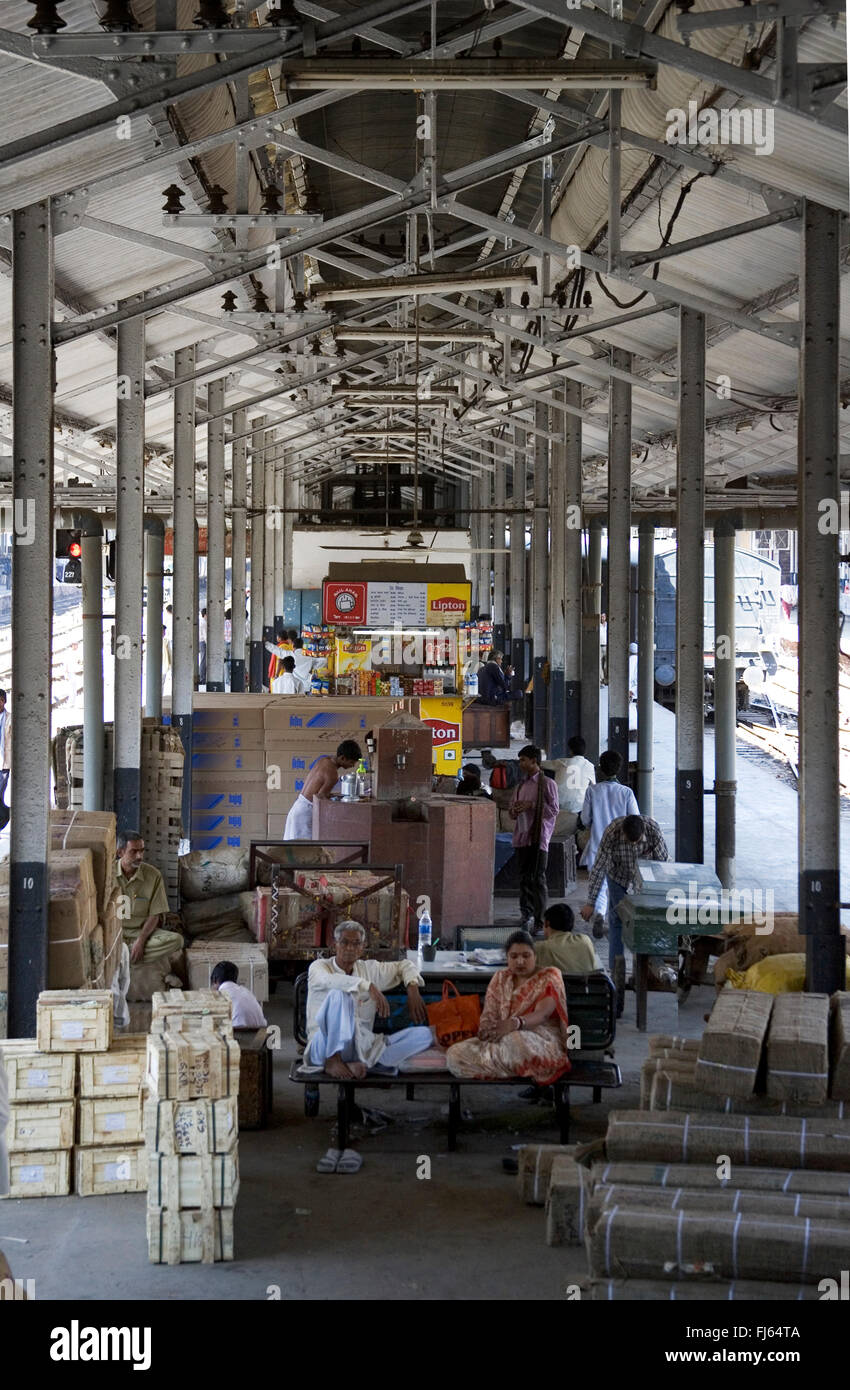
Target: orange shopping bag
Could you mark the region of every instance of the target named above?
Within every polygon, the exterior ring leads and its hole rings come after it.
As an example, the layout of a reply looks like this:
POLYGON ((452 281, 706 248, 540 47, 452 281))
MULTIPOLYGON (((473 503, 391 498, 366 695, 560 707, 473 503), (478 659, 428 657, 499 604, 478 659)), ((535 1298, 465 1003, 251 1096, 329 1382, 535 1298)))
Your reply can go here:
POLYGON ((477 1036, 481 1013, 479 995, 461 995, 453 983, 447 980, 443 983, 442 1000, 426 1006, 428 1021, 435 1031, 440 1046, 448 1047, 455 1043, 477 1036), (449 990, 454 991, 454 997, 450 997, 449 990))

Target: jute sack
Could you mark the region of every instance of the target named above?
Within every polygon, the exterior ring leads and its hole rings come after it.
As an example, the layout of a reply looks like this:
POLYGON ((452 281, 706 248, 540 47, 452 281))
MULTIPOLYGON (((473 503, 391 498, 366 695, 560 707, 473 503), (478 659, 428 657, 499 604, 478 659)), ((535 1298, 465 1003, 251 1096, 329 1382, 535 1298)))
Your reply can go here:
POLYGON ((651 1280, 611 1280, 591 1281, 587 1290, 591 1301, 813 1301, 821 1297, 817 1285, 782 1284, 744 1280, 726 1281, 690 1280, 673 1283, 651 1280))
POLYGON ((738 1167, 734 1172, 734 1180, 718 1181, 716 1164, 676 1163, 665 1165, 634 1162, 605 1162, 593 1164, 589 1171, 592 1186, 627 1184, 647 1187, 651 1185, 666 1189, 682 1187, 707 1189, 714 1193, 732 1187, 739 1190, 819 1194, 850 1198, 850 1177, 847 1173, 780 1168, 754 1168, 738 1167))
POLYGON ((663 1035, 651 1035, 649 1039, 649 1056, 668 1055, 679 1053, 697 1055, 699 1048, 699 1039, 684 1038, 679 1036, 663 1035))
POLYGON ((843 1172, 850 1171, 850 1123, 839 1120, 810 1120, 779 1116, 756 1116, 709 1113, 619 1111, 610 1115, 606 1139, 606 1156, 613 1161, 670 1162, 714 1163, 718 1154, 728 1155, 730 1162, 755 1166, 783 1166, 843 1172))
POLYGON ((654 1111, 676 1110, 683 1111, 705 1111, 732 1114, 787 1115, 800 1118, 843 1119, 850 1121, 850 1102, 825 1100, 822 1104, 814 1105, 756 1095, 745 1098, 722 1097, 703 1090, 692 1083, 693 1079, 679 1072, 668 1072, 665 1067, 652 1077, 647 1109, 654 1111))
POLYGON ((614 1206, 598 1214, 589 1213, 586 1243, 592 1278, 680 1278, 772 1279, 797 1284, 816 1283, 828 1276, 838 1280, 846 1263, 847 1227, 798 1218, 777 1218, 715 1213, 664 1212, 614 1206))
POLYGON ((825 994, 806 993, 778 995, 775 1000, 766 1042, 767 1072, 767 1095, 774 1099, 818 1105, 826 1101, 828 1085, 828 1045, 829 997, 825 994))
POLYGON ((641 1066, 640 1081, 640 1109, 651 1109, 651 1097, 654 1079, 659 1072, 675 1078, 685 1085, 689 1083, 693 1088, 695 1060, 681 1053, 673 1055, 658 1055, 647 1058, 641 1066))
POLYGON ((518 1181, 521 1200, 527 1204, 543 1206, 546 1200, 553 1160, 556 1155, 567 1155, 573 1157, 576 1145, 529 1145, 518 1149, 518 1181))
MULTIPOLYGON (((615 1206, 634 1208, 650 1208, 670 1213, 682 1210, 688 1213, 742 1213, 747 1216, 769 1216, 781 1219, 808 1218, 818 1222, 850 1223, 850 1198, 776 1192, 768 1193, 737 1187, 734 1182, 718 1191, 705 1189, 645 1187, 623 1184, 596 1186, 584 1207, 591 1225, 595 1224, 602 1212, 615 1206)), ((850 1240, 850 1228, 846 1234, 850 1240)))
POLYGON ((765 1038, 773 1005, 773 996, 753 991, 738 991, 727 985, 718 996, 702 1037, 696 1067, 696 1079, 700 1087, 717 1094, 744 1097, 753 1093, 765 1038))
POLYGON ((850 993, 841 991, 834 994, 831 999, 830 1032, 831 1076, 830 1094, 833 1099, 842 1100, 850 1100, 850 993))
POLYGON ((592 1183, 589 1170, 568 1155, 558 1154, 553 1159, 546 1203, 546 1241, 549 1246, 579 1245, 583 1242, 586 1211, 592 1195, 592 1183))

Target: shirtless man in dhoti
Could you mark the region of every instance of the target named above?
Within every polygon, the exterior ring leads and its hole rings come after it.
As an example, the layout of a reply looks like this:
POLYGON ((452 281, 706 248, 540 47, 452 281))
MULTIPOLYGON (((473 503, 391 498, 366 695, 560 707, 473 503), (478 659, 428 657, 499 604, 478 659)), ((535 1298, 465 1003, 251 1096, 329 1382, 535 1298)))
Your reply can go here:
POLYGON ((295 840, 312 839, 313 798, 328 799, 339 778, 339 772, 356 768, 362 757, 360 746, 354 740, 345 740, 338 747, 334 756, 326 755, 317 760, 308 775, 303 788, 288 814, 284 832, 283 840, 295 840))

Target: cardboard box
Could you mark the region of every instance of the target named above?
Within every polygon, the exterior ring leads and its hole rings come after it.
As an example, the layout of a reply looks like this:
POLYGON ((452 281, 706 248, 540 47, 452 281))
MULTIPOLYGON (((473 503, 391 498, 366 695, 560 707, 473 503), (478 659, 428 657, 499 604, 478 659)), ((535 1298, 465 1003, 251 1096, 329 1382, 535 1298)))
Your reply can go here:
POLYGON ((239 971, 238 983, 251 991, 260 1004, 268 1001, 269 994, 268 953, 265 945, 222 941, 220 947, 198 942, 186 952, 190 989, 210 988, 211 971, 220 960, 227 959, 237 966, 239 971))
POLYGON ((224 813, 193 811, 192 818, 192 834, 210 835, 247 834, 257 838, 267 831, 266 816, 240 812, 224 813))
POLYGON ((148 1169, 144 1144, 135 1144, 119 1150, 118 1146, 95 1147, 79 1147, 74 1148, 75 1190, 77 1195, 81 1197, 142 1192, 146 1190, 148 1169))
POLYGON ((5 1040, 0 1053, 0 1062, 5 1068, 9 1101, 41 1103, 64 1100, 73 1100, 75 1092, 75 1080, 76 1058, 71 1053, 43 1053, 38 1050, 37 1040, 5 1040))
POLYGON ((65 1100, 38 1104, 26 1103, 11 1105, 6 1137, 9 1152, 32 1152, 71 1148, 74 1141, 74 1100, 65 1100))
POLYGON ((33 1152, 9 1152, 10 1183, 9 1198, 22 1198, 69 1195, 70 1190, 70 1148, 33 1152))
MULTIPOLYGON (((283 838, 287 819, 287 813, 282 813, 268 816, 267 831, 270 838, 275 839, 283 838)), ((297 795, 293 792, 290 804, 294 804, 297 795)))
POLYGON ((53 989, 80 989, 90 984, 92 963, 89 939, 97 923, 98 901, 95 885, 92 852, 87 849, 50 851, 48 857, 49 891, 50 895, 48 912, 49 928, 48 977, 53 989))
POLYGON ((99 912, 103 910, 114 889, 114 872, 116 849, 116 816, 110 812, 93 812, 78 810, 49 810, 50 850, 72 850, 87 849, 91 850, 93 874, 99 912))
POLYGON ((264 769, 264 754, 261 749, 229 752, 223 751, 196 752, 193 747, 192 760, 193 782, 195 772, 255 772, 264 769))
POLYGON ((42 991, 37 1002, 37 1033, 39 1050, 50 1052, 108 1052, 112 1040, 113 998, 111 991, 79 990, 42 991))
POLYGON ((208 1209, 149 1210, 147 1216, 147 1231, 150 1262, 172 1265, 182 1263, 209 1263, 233 1259, 233 1212, 231 1208, 206 1208, 208 1209))
POLYGON ((192 753, 204 753, 217 751, 228 752, 236 752, 262 749, 264 745, 264 736, 262 727, 248 728, 233 727, 227 728, 214 728, 202 729, 195 727, 192 733, 192 753))
POLYGON ((79 1090, 81 1098, 134 1097, 138 1095, 145 1076, 147 1034, 125 1034, 116 1036, 108 1053, 81 1054, 79 1060, 79 1090))

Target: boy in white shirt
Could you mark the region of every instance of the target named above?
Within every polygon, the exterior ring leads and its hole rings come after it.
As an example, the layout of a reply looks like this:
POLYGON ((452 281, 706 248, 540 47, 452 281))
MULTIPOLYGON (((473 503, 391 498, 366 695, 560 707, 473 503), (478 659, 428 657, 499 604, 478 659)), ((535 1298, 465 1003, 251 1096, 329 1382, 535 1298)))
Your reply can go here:
POLYGON ((307 693, 307 687, 304 681, 296 674, 295 661, 291 655, 287 655, 282 661, 282 672, 272 682, 272 693, 290 695, 302 695, 307 693))
POLYGON ((238 984, 238 967, 232 962, 224 961, 219 963, 213 968, 210 978, 212 987, 216 988, 230 999, 232 1012, 232 1024, 234 1028, 258 1028, 267 1026, 267 1021, 257 1000, 250 990, 238 984))

